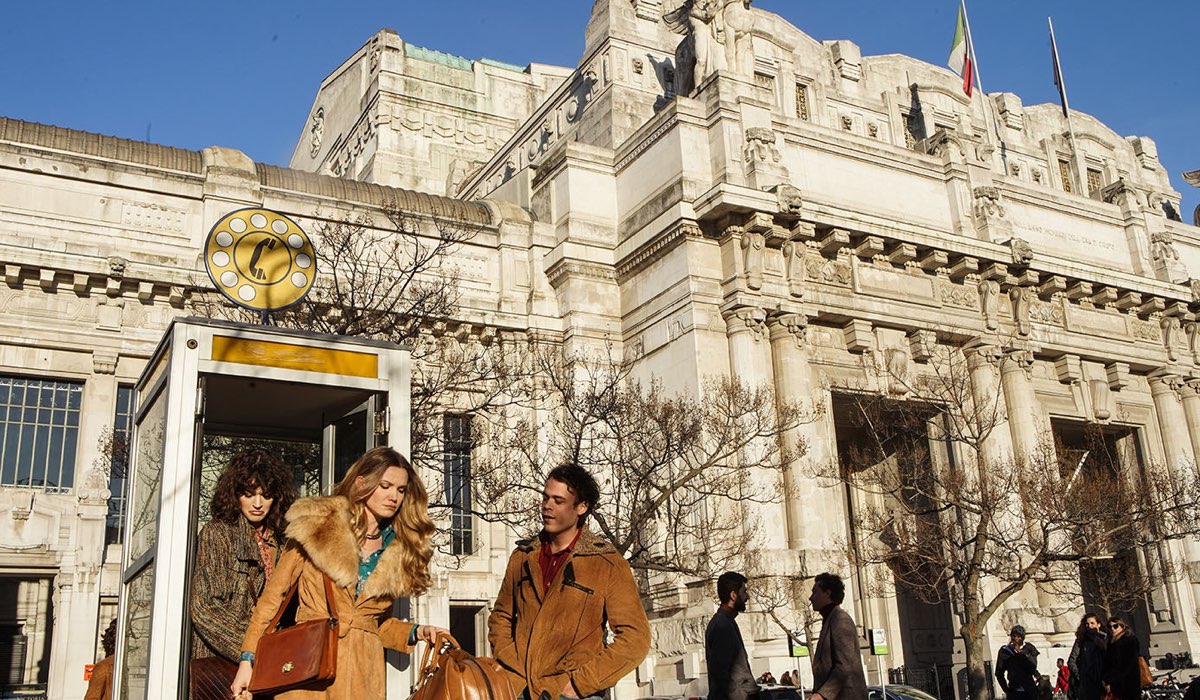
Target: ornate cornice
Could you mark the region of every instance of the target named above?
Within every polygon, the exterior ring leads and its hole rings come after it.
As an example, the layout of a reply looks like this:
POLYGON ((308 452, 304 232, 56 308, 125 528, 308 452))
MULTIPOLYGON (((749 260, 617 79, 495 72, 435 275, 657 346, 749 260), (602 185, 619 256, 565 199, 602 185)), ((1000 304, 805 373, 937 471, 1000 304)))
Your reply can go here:
POLYGON ((681 221, 661 235, 653 238, 616 263, 616 279, 623 281, 660 257, 680 243, 688 239, 703 239, 703 233, 698 224, 692 221, 681 221))

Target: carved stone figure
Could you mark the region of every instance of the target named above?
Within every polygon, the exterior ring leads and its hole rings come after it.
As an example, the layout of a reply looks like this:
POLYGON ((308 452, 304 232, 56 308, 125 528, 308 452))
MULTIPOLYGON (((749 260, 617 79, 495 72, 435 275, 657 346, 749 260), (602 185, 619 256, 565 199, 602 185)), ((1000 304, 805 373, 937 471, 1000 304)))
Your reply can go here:
POLYGON ((320 151, 322 143, 325 117, 323 107, 320 107, 314 114, 310 126, 310 156, 315 158, 320 151))
MULTIPOLYGON (((1192 186, 1200 188, 1200 170, 1194 170, 1183 173, 1183 179, 1192 186)), ((1194 225, 1200 226, 1200 205, 1198 205, 1194 212, 1194 225)))
POLYGON ((777 197, 780 214, 791 216, 798 216, 802 213, 803 201, 801 190, 789 184, 780 184, 770 190, 775 193, 777 197))
POLYGON ((1175 283, 1181 283, 1188 280, 1189 274, 1181 259, 1172 234, 1168 231, 1158 231, 1151 234, 1150 250, 1156 276, 1162 280, 1175 283))
POLYGON ((665 22, 672 31, 686 35, 676 51, 676 90, 678 95, 691 95, 708 76, 719 70, 725 70, 730 66, 727 50, 727 43, 736 44, 736 37, 730 37, 727 28, 727 10, 735 5, 747 10, 750 0, 685 0, 680 6, 664 15, 665 22))
POLYGON ((746 162, 763 162, 778 163, 781 159, 781 155, 776 146, 776 135, 770 128, 751 127, 746 129, 746 139, 745 158, 746 162))
POLYGON ((1021 238, 1011 238, 1008 243, 1011 252, 1012 260, 1012 265, 1020 267, 1027 267, 1033 262, 1034 252, 1032 247, 1029 242, 1021 238))
POLYGON ((999 190, 995 187, 989 186, 975 187, 973 191, 974 200, 973 211, 977 220, 984 221, 993 217, 1003 218, 1007 215, 999 190))

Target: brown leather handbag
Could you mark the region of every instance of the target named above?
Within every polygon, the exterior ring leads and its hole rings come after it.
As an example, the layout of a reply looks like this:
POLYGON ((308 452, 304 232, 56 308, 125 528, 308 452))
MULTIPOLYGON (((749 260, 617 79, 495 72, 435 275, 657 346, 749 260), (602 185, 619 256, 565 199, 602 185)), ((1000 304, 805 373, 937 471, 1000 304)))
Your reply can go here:
POLYGON ((191 659, 190 664, 189 687, 191 700, 227 700, 230 696, 230 689, 237 672, 238 665, 222 657, 214 656, 191 659))
POLYGON ((417 683, 409 700, 517 700, 504 668, 493 658, 476 657, 461 649, 456 640, 448 634, 441 634, 436 643, 428 646, 425 652, 417 683))
POLYGON ((258 644, 252 677, 249 688, 252 694, 281 692, 300 688, 320 689, 328 685, 336 676, 338 625, 331 581, 327 575, 322 574, 323 578, 328 618, 301 622, 283 629, 277 629, 281 617, 296 594, 299 583, 294 584, 258 644))

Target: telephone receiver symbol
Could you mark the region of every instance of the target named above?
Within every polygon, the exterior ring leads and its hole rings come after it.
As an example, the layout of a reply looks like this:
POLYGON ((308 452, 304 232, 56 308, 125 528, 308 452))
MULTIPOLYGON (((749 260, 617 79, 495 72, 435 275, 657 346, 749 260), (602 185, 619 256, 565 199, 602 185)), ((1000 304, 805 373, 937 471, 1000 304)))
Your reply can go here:
POLYGON ((261 281, 267 278, 266 272, 258 266, 258 262, 265 248, 270 250, 275 248, 276 240, 269 237, 263 239, 258 243, 253 251, 249 264, 249 271, 255 278, 261 281))

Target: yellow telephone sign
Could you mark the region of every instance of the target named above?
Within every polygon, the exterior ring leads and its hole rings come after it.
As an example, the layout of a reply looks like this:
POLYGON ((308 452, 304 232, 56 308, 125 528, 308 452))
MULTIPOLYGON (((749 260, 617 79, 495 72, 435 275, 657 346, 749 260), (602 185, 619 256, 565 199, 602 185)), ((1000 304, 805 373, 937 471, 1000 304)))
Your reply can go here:
POLYGON ((287 216, 267 209, 249 208, 231 212, 223 217, 212 227, 205 243, 204 256, 206 269, 216 289, 239 306, 258 311, 272 311, 286 308, 300 301, 311 289, 316 273, 316 254, 307 234, 287 216))

